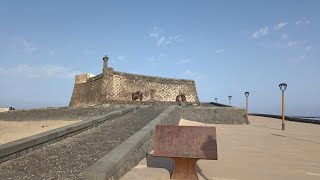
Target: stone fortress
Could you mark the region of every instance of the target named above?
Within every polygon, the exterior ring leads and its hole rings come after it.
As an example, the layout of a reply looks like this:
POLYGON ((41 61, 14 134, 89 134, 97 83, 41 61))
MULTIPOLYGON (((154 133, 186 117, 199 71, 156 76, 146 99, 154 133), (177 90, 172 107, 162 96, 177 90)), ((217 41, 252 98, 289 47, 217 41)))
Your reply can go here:
POLYGON ((185 101, 191 103, 198 104, 199 101, 194 80, 192 80, 165 78, 161 77, 140 75, 114 71, 112 67, 108 67, 108 62, 109 58, 106 56, 102 58, 104 62, 103 67, 103 71, 100 75, 84 74, 76 75, 74 88, 69 106, 88 106, 104 104, 114 102, 128 102, 137 100, 151 102, 166 102, 185 101))

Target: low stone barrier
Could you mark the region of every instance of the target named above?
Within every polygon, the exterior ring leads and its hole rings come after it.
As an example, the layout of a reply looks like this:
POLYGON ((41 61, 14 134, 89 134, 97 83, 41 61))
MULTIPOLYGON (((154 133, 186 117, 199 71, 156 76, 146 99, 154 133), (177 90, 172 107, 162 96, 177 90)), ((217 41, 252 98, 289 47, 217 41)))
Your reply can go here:
MULTIPOLYGON (((121 105, 111 105, 109 106, 95 106, 76 108, 58 107, 60 108, 47 108, 27 109, 10 111, 4 112, 0 112, 0 120, 5 121, 29 121, 52 120, 70 120, 87 118, 97 116, 103 115, 120 108, 124 108, 124 105, 120 106, 121 105)), ((133 106, 132 104, 131 107, 133 106)))
POLYGON ((248 124, 249 122, 246 117, 246 114, 244 109, 232 107, 213 107, 203 106, 200 106, 191 108, 189 107, 181 108, 180 112, 181 116, 181 118, 189 120, 196 121, 209 124, 248 124))
POLYGON ((91 128, 98 125, 100 123, 109 119, 119 116, 128 112, 132 111, 138 107, 135 106, 122 109, 108 113, 105 115, 100 116, 86 120, 85 120, 72 124, 45 132, 41 133, 21 139, 4 144, 0 145, 0 163, 21 156, 25 154, 53 143, 74 135, 91 128))
POLYGON ((172 105, 163 112, 144 127, 109 153, 100 159, 90 167, 83 171, 84 180, 95 180, 118 179, 129 171, 134 167, 153 149, 155 126, 164 124, 171 125, 178 125, 181 118, 207 123, 230 124, 246 124, 247 122, 244 109, 234 108, 208 107, 181 107, 174 105, 172 105))

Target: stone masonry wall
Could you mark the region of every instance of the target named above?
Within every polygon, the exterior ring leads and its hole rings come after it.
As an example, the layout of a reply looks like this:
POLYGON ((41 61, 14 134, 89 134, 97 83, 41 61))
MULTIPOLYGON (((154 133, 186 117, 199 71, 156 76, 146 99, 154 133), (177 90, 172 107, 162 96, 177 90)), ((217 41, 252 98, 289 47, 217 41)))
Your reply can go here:
POLYGON ((102 74, 92 77, 88 78, 84 83, 79 83, 79 80, 74 86, 72 97, 70 102, 70 106, 84 106, 101 104, 110 102, 111 101, 132 101, 132 93, 137 91, 141 91, 143 95, 143 101, 169 101, 173 102, 176 100, 176 96, 180 93, 184 93, 186 97, 186 102, 191 102, 198 103, 199 101, 194 81, 190 80, 166 78, 152 76, 148 76, 112 71, 114 69, 110 68, 102 74))
POLYGON ((103 82, 103 78, 100 78, 95 80, 80 84, 75 84, 71 100, 69 105, 72 106, 84 106, 100 104, 99 101, 100 101, 102 97, 101 90, 101 86, 103 82))
POLYGON ((176 97, 180 93, 185 93, 187 102, 199 102, 194 81, 189 80, 173 79, 157 77, 149 76, 138 75, 126 73, 118 72, 114 72, 113 79, 113 91, 114 95, 112 99, 122 101, 131 101, 131 94, 137 91, 141 91, 143 95, 143 101, 175 101, 176 97))

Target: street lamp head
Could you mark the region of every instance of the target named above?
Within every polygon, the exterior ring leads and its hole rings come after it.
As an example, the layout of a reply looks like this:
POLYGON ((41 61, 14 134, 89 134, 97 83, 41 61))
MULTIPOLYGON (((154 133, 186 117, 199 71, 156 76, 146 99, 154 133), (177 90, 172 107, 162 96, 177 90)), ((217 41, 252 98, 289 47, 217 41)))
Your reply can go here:
POLYGON ((249 92, 245 92, 245 96, 248 97, 249 96, 249 92))
POLYGON ((228 97, 231 101, 232 96, 228 96, 228 97))
POLYGON ((279 87, 282 92, 284 92, 286 90, 287 86, 287 84, 286 83, 282 83, 278 85, 280 86, 279 87))

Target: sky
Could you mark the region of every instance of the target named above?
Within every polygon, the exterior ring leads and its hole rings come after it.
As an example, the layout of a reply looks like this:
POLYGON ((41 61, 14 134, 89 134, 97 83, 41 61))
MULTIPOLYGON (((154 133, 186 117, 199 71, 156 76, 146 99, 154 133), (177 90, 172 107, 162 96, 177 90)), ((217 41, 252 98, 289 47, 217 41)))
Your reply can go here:
POLYGON ((209 102, 217 98, 219 103, 228 104, 228 96, 232 95, 231 104, 238 107, 245 107, 245 99, 244 92, 249 91, 249 112, 281 114, 281 92, 278 85, 283 82, 289 84, 285 93, 286 115, 320 116, 320 58, 320 1, 314 0, 297 1, 299 0, 237 1, 225 0, 221 1, 207 0, 165 0, 158 1, 148 0, 87 1, 81 0, 30 1, 2 0, 0 4, 0 107, 32 108, 58 106, 68 106, 74 85, 74 75, 82 73, 101 74, 104 54, 109 56, 109 65, 117 71, 174 78, 194 79, 200 101, 209 102))

